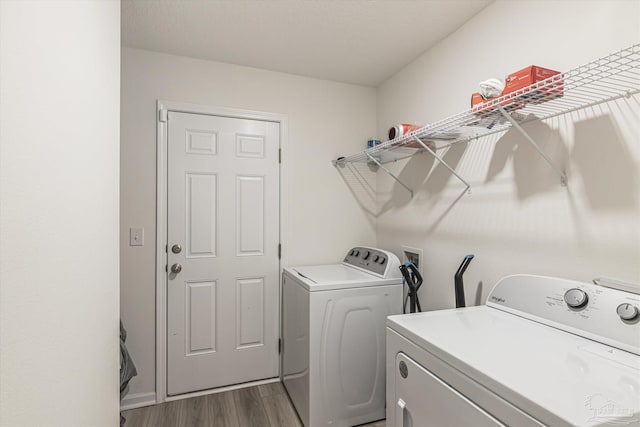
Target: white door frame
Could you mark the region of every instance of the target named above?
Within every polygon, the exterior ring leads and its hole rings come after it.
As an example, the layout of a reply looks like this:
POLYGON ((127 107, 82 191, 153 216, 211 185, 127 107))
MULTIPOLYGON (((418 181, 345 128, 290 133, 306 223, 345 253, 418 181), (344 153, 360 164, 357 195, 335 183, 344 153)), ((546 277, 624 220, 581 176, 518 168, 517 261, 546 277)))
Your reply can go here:
MULTIPOLYGON (((166 317, 167 303, 166 298, 167 284, 166 275, 167 255, 166 251, 167 239, 167 155, 168 140, 167 129, 167 115, 168 111, 219 116, 233 118, 258 120, 279 123, 280 127, 280 137, 279 146, 281 153, 279 192, 280 196, 279 217, 279 235, 282 248, 280 261, 277 310, 278 322, 278 333, 280 333, 281 314, 280 310, 282 274, 282 266, 287 264, 287 209, 288 181, 287 177, 288 137, 288 115, 280 114, 177 102, 171 101, 157 100, 157 175, 156 230, 156 403, 208 393, 201 392, 168 397, 166 384, 167 374, 167 362, 166 358, 167 346, 166 334, 167 328, 166 317)), ((282 369, 278 363, 278 370, 282 369)))

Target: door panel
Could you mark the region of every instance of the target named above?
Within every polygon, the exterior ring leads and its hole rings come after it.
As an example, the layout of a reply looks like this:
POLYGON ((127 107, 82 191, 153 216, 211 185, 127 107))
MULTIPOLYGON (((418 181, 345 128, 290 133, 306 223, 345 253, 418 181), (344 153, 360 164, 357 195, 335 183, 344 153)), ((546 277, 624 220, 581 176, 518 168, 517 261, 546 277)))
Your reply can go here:
POLYGON ((188 249, 187 257, 216 257, 217 235, 217 176, 214 174, 196 174, 186 173, 186 180, 187 184, 186 193, 186 246, 188 249))
POLYGON ((236 139, 236 144, 237 150, 236 155, 239 157, 260 158, 264 158, 265 154, 265 139, 263 136, 255 135, 238 135, 236 139))
POLYGON ((187 346, 188 350, 187 355, 191 355, 206 352, 211 352, 216 350, 215 346, 216 334, 216 315, 215 311, 216 305, 215 290, 216 282, 188 282, 186 287, 187 291, 187 297, 186 316, 188 320, 187 325, 187 346))
POLYGON ((264 278, 254 278, 238 280, 237 284, 238 288, 237 329, 237 348, 264 345, 264 327, 265 323, 264 314, 264 278))
POLYGON ((194 114, 168 112, 167 253, 168 264, 167 289, 167 391, 172 395, 278 376, 278 282, 279 262, 277 252, 279 237, 279 127, 277 123, 194 114), (174 245, 180 245, 182 250, 173 252, 174 245))
POLYGON ((238 256, 264 255, 264 249, 265 219, 264 205, 265 181, 265 176, 237 176, 237 204, 236 215, 237 213, 236 225, 238 256))
POLYGON ((187 147, 186 152, 190 154, 217 155, 217 132, 210 132, 190 130, 186 130, 186 136, 187 147))

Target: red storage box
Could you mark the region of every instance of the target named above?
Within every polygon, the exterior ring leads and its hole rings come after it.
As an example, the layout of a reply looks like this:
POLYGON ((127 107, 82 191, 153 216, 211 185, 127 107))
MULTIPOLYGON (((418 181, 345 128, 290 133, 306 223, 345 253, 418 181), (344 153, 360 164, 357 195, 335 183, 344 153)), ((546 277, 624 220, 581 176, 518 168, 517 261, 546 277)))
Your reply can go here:
MULTIPOLYGON (((505 79, 505 88, 502 95, 519 90, 538 82, 560 74, 561 72, 533 65, 510 74, 505 79)), ((539 103, 563 96, 563 82, 561 77, 549 84, 539 88, 525 91, 522 97, 533 103, 539 103)))

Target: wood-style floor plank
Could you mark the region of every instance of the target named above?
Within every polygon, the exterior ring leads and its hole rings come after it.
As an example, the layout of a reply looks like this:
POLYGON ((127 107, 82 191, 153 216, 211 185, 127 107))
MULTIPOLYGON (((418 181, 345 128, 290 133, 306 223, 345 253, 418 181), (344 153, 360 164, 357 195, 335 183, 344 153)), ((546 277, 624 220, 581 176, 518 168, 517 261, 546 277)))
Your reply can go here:
POLYGON ((191 402, 183 401, 172 401, 162 405, 162 410, 160 413, 158 418, 166 425, 172 425, 181 426, 186 424, 185 415, 194 412, 184 408, 191 402))
MULTIPOLYGON (((168 402, 161 404, 122 412, 126 419, 125 427, 303 427, 282 384, 277 382, 258 386, 168 402)), ((385 427, 384 420, 359 427, 385 427)))
POLYGON ((182 413, 179 418, 182 422, 181 426, 205 427, 213 424, 212 423, 211 415, 207 403, 207 395, 194 398, 171 402, 172 403, 179 402, 183 402, 182 408, 182 413))
POLYGON ((233 392, 235 403, 237 410, 238 420, 241 426, 269 426, 270 424, 259 392, 257 387, 251 387, 233 390, 233 392))
POLYGON ((217 393, 206 396, 208 401, 212 425, 218 425, 228 427, 241 427, 238 417, 233 394, 228 392, 226 393, 217 393))
POLYGON ((263 397, 263 402, 271 427, 303 427, 297 416, 291 404, 287 395, 282 393, 263 397))
POLYGON ((258 386, 261 396, 269 396, 274 395, 286 393, 285 392, 284 388, 281 382, 275 382, 273 383, 266 384, 260 385, 258 386))

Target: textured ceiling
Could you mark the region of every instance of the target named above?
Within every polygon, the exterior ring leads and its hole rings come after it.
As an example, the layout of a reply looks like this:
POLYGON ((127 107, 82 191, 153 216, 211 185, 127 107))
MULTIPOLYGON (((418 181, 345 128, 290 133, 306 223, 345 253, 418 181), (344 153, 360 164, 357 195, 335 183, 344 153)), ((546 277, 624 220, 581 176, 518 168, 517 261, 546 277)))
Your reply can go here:
POLYGON ((398 71, 440 40, 453 32, 494 0, 122 0, 122 43, 126 46, 271 70, 329 80, 373 86, 377 86, 398 71))

